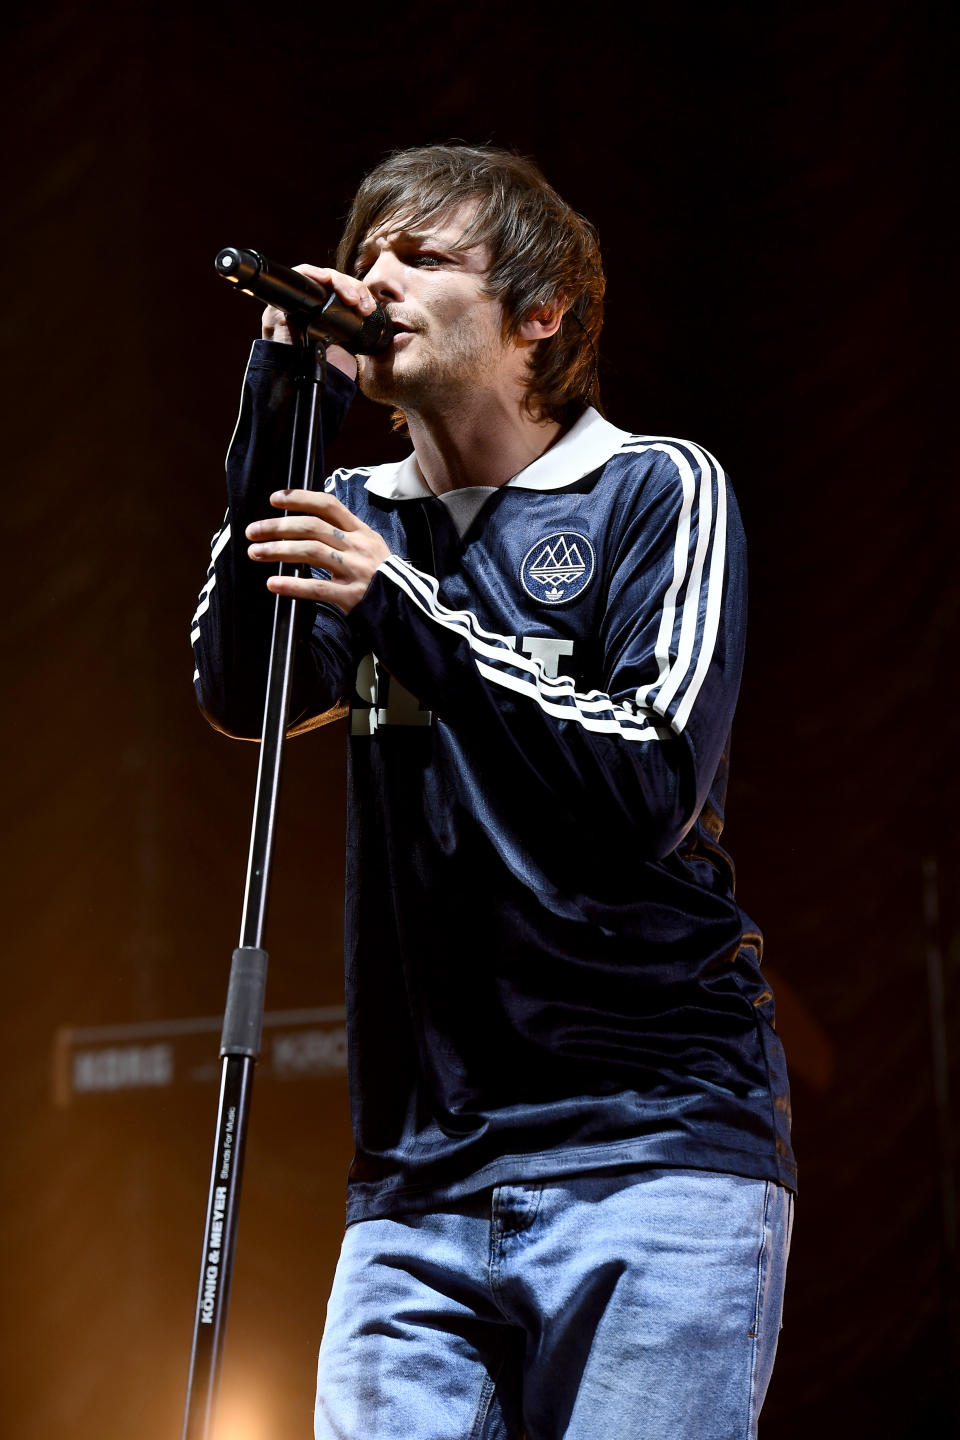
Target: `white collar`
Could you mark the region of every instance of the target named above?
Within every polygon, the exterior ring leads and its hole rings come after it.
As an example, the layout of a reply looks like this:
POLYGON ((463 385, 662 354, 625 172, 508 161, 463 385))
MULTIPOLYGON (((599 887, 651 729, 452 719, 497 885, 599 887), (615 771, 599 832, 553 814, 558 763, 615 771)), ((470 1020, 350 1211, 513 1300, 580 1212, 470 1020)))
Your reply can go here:
MULTIPOLYGON (((567 433, 543 454, 506 483, 507 487, 546 491, 567 486, 599 468, 621 449, 630 434, 608 423, 593 407, 587 409, 567 433)), ((396 500, 429 498, 432 494, 420 475, 414 452, 402 460, 373 467, 364 487, 383 498, 396 500)))

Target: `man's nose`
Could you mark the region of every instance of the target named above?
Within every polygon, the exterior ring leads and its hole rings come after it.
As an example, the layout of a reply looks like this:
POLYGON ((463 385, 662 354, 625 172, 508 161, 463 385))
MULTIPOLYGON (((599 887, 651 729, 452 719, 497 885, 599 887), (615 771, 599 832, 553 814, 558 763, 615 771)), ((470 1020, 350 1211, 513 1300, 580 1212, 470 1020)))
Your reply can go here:
POLYGON ((365 283, 381 305, 390 301, 398 301, 403 299, 403 268, 397 258, 388 250, 383 250, 363 277, 365 283))

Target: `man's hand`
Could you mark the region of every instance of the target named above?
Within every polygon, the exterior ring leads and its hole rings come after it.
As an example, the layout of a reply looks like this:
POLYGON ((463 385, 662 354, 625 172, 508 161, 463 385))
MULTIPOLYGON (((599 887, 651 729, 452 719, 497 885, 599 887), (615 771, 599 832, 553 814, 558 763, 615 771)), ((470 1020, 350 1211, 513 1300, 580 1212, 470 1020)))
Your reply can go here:
MULTIPOLYGON (((291 268, 323 285, 332 289, 343 303, 356 308, 361 315, 368 316, 376 307, 376 301, 368 288, 360 280, 335 270, 302 264, 291 268)), ((292 345, 293 337, 286 312, 273 306, 267 306, 262 316, 262 339, 292 345)), ((353 379, 357 372, 357 362, 352 354, 340 346, 331 344, 327 348, 327 360, 353 379)))
POLYGON ((270 498, 272 506, 291 512, 279 518, 257 521, 246 527, 246 537, 253 542, 247 552, 253 560, 321 568, 331 573, 331 580, 291 576, 269 576, 266 587, 274 593, 333 604, 348 614, 363 598, 376 568, 392 553, 380 535, 358 519, 336 498, 322 492, 292 490, 275 492, 270 498))

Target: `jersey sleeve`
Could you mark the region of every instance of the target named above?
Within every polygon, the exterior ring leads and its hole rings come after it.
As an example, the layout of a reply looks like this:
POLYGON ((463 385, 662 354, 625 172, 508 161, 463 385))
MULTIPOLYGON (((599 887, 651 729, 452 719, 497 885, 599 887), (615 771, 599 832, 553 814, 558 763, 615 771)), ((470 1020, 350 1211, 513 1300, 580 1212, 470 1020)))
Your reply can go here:
MULTIPOLYGON (((228 452, 226 470, 228 503, 224 523, 212 538, 210 563, 190 629, 195 661, 194 683, 200 708, 214 727, 239 738, 260 738, 275 600, 266 587, 267 569, 247 556, 246 525, 273 512, 268 499, 274 490, 286 487, 294 409, 294 378, 297 353, 292 346, 256 340, 244 377, 240 413, 228 452)), ((355 666, 353 638, 345 616, 334 606, 299 603, 297 607, 298 638, 310 640, 296 645, 291 693, 289 734, 308 729, 346 713, 342 698, 350 693, 355 666)), ((336 367, 329 366, 321 410, 325 442, 329 444, 339 431, 356 388, 336 367)))
MULTIPOLYGON (((547 674, 541 660, 519 652, 514 637, 488 632, 469 610, 448 607, 437 580, 394 555, 382 563, 356 615, 369 630, 370 646, 394 676, 445 722, 469 731, 495 762, 513 768, 531 803, 537 792, 546 814, 561 801, 588 823, 629 832, 647 854, 658 859, 676 848, 701 811, 720 765, 735 707, 741 674, 745 621, 745 552, 739 517, 722 468, 703 451, 681 442, 651 442, 641 448, 657 452, 632 502, 625 496, 626 517, 608 563, 606 603, 599 624, 602 674, 597 688, 579 689, 571 676, 547 674)), ((629 481, 629 457, 614 460, 629 481)))

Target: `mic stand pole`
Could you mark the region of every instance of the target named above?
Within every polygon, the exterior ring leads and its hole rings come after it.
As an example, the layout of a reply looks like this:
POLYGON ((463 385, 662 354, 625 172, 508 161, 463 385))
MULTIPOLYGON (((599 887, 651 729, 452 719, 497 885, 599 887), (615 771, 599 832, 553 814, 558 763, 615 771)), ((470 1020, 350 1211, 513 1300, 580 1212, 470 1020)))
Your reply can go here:
MULTIPOLYGON (((182 1440, 212 1440, 219 1376, 223 1353, 254 1067, 259 1054, 268 956, 262 946, 295 638, 296 599, 278 595, 276 600, 239 946, 233 953, 221 1040, 221 1083, 202 1252, 182 1440)), ((297 328, 295 315, 287 317, 297 339, 300 361, 296 380, 288 488, 312 489, 315 470, 324 473, 323 444, 320 407, 326 367, 324 347, 309 343, 305 326, 297 328)))

